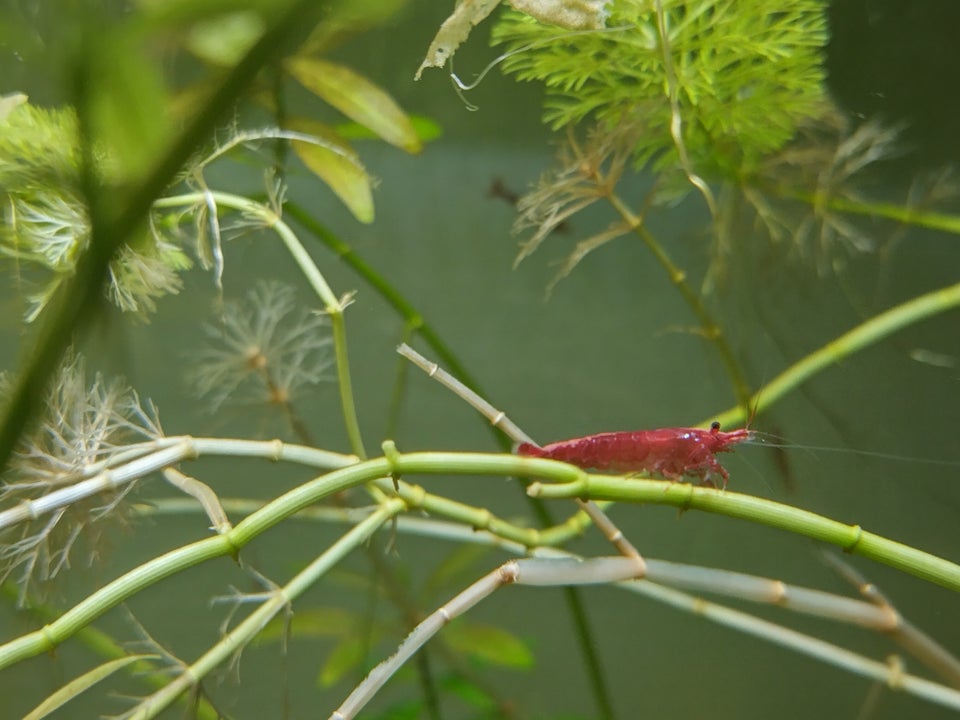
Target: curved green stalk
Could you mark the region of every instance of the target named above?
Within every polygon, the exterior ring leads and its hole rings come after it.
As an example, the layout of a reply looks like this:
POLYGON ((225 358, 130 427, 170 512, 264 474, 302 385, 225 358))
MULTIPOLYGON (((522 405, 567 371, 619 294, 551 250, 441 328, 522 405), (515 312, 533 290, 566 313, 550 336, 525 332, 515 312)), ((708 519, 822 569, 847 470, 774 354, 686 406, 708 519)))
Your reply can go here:
POLYGON ((176 549, 147 562, 106 585, 43 628, 0 645, 0 669, 55 648, 111 608, 165 578, 214 558, 237 555, 244 546, 288 517, 330 495, 384 477, 412 474, 515 476, 544 478, 556 484, 532 483, 527 492, 545 498, 591 497, 601 499, 671 505, 685 509, 697 509, 747 520, 834 544, 846 551, 867 557, 960 592, 960 565, 863 530, 797 508, 743 494, 662 481, 590 475, 573 466, 550 460, 509 455, 437 452, 398 454, 390 443, 383 444, 389 455, 328 473, 291 490, 241 521, 232 530, 176 549))
POLYGON ((244 647, 278 614, 289 608, 291 602, 312 586, 349 553, 364 543, 388 520, 404 509, 401 501, 393 500, 385 503, 368 517, 356 525, 299 573, 286 585, 272 593, 270 597, 205 653, 199 659, 162 689, 142 702, 128 717, 132 720, 148 720, 155 717, 172 704, 181 694, 222 664, 244 647))
MULTIPOLYGON (((830 366, 908 326, 935 315, 960 306, 960 283, 924 294, 900 304, 867 320, 794 364, 781 373, 750 398, 748 406, 758 412, 770 406, 814 375, 830 366)), ((738 424, 747 419, 743 405, 729 409, 712 419, 726 426, 738 424)))
POLYGON ((608 200, 627 224, 630 229, 639 236, 666 272, 670 280, 674 284, 689 307, 696 317, 704 338, 715 345, 732 383, 737 401, 744 407, 750 407, 749 403, 751 391, 732 349, 727 342, 721 327, 716 323, 704 305, 702 300, 686 281, 686 273, 675 264, 663 247, 646 227, 641 217, 637 216, 615 193, 611 192, 607 195, 608 200))
POLYGON ((946 213, 918 209, 898 204, 879 202, 866 202, 838 196, 827 196, 823 194, 781 191, 780 195, 801 201, 815 207, 824 206, 834 210, 871 217, 880 217, 904 224, 956 234, 960 234, 960 216, 946 213))
MULTIPOLYGON (((295 203, 286 203, 285 210, 370 284, 405 321, 408 327, 419 334, 436 353, 446 367, 467 386, 479 394, 483 395, 478 384, 421 314, 397 289, 356 253, 352 247, 322 225, 295 203)), ((603 718, 613 717, 611 701, 595 651, 595 643, 586 622, 586 616, 578 588, 566 587, 563 592, 575 626, 576 634, 596 701, 603 718)), ((551 535, 553 530, 558 529, 575 533, 579 532, 591 522, 581 511, 561 525, 542 531, 545 536, 551 535)), ((533 511, 542 526, 551 526, 554 521, 543 504, 526 494, 533 511)), ((512 442, 496 427, 488 426, 500 447, 507 452, 512 442)))
POLYGON ((960 593, 960 565, 906 545, 866 531, 860 525, 849 525, 794 507, 769 500, 733 492, 700 487, 685 483, 584 474, 573 482, 555 485, 535 483, 528 487, 528 492, 542 498, 587 498, 639 503, 670 505, 686 510, 695 509, 750 521, 832 544, 847 552, 872 559, 960 593))
POLYGON ((260 218, 265 225, 276 232, 301 271, 324 305, 324 310, 330 319, 334 343, 339 388, 344 421, 352 451, 360 458, 366 457, 357 415, 348 360, 344 310, 349 303, 348 299, 338 299, 311 257, 290 227, 268 206, 241 196, 222 192, 208 191, 177 195, 160 199, 153 205, 157 208, 163 208, 187 206, 203 203, 210 198, 218 205, 235 209, 253 217, 260 218))
MULTIPOLYGON (((404 320, 410 329, 419 335, 436 353, 446 368, 466 385, 476 392, 483 395, 475 378, 470 374, 452 351, 418 310, 382 275, 368 263, 346 242, 320 223, 296 203, 288 202, 284 206, 284 213, 290 215, 366 281, 404 320)), ((490 428, 502 450, 510 450, 510 441, 496 428, 490 428)))

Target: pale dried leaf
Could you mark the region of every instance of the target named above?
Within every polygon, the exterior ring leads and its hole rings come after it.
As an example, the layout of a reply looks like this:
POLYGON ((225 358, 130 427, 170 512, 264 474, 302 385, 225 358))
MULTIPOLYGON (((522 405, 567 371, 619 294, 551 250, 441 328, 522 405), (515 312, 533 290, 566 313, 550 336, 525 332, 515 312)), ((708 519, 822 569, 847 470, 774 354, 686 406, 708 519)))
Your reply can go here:
MULTIPOLYGON (((414 77, 418 81, 423 70, 430 67, 443 67, 469 35, 471 28, 485 20, 501 0, 460 0, 451 15, 444 21, 429 48, 426 56, 414 77)), ((508 0, 514 8, 542 22, 573 30, 599 29, 604 27, 608 12, 606 8, 610 0, 508 0)))
POLYGON ((509 0, 510 4, 517 10, 527 14, 542 22, 573 30, 600 29, 604 27, 608 12, 606 8, 610 0, 509 0))
POLYGON ((488 16, 501 0, 461 0, 455 8, 453 13, 444 21, 429 48, 426 56, 415 76, 415 80, 419 80, 421 74, 424 69, 430 67, 443 67, 470 33, 471 27, 478 24, 488 16))

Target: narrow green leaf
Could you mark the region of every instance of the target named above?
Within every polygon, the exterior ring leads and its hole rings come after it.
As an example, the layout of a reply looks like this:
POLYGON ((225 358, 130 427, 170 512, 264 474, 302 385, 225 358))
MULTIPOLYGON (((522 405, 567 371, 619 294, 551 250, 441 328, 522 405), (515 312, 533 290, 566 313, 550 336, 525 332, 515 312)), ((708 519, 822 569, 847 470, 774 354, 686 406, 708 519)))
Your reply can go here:
POLYGON ((356 632, 342 638, 338 644, 334 647, 320 671, 317 682, 323 687, 332 686, 348 673, 357 668, 363 660, 367 644, 364 638, 360 637, 356 632))
MULTIPOLYGON (((412 114, 408 117, 417 136, 423 144, 443 136, 443 129, 441 125, 427 116, 412 114)), ((334 126, 336 131, 344 138, 348 140, 365 139, 375 139, 380 137, 367 127, 356 122, 346 122, 334 126)))
POLYGON ((353 120, 369 128, 385 141, 411 153, 418 153, 422 148, 422 144, 407 115, 384 90, 356 72, 344 66, 316 58, 296 57, 287 61, 286 66, 292 75, 307 89, 318 96, 353 120))
POLYGON ((23 720, 40 720, 46 717, 70 701, 101 681, 129 664, 143 660, 158 659, 157 655, 144 654, 119 658, 109 661, 98 666, 71 681, 54 692, 23 718, 23 720))
POLYGON ((444 630, 444 639, 453 648, 481 662, 518 669, 524 669, 532 667, 534 663, 534 656, 524 642, 509 632, 498 627, 465 622, 455 622, 444 630))
POLYGON ((294 150, 308 168, 322 179, 345 204, 358 221, 370 224, 374 218, 374 210, 371 179, 353 149, 329 126, 306 118, 291 118, 287 123, 287 128, 316 138, 315 142, 295 141, 291 143, 294 150))

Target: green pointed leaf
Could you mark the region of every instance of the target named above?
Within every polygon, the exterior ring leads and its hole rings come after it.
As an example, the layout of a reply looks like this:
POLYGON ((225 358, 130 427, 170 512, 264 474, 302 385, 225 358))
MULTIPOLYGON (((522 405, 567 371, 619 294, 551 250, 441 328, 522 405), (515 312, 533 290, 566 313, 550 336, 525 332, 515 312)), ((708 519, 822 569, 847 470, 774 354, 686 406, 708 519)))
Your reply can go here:
POLYGON ((160 656, 144 654, 119 658, 102 664, 83 674, 61 687, 25 716, 23 720, 41 720, 104 679, 126 666, 142 660, 156 659, 160 656))
POLYGON ((298 57, 288 60, 286 65, 291 74, 307 89, 355 121, 370 129, 385 141, 411 153, 417 153, 422 149, 422 145, 407 115, 386 92, 364 77, 344 66, 316 58, 298 57))
MULTIPOLYGON (((443 136, 443 128, 434 120, 426 116, 412 114, 408 117, 417 136, 423 144, 443 136)), ((367 127, 356 122, 347 122, 335 125, 335 130, 344 138, 348 140, 367 139, 375 139, 380 137, 367 127)))
POLYGON ((369 224, 374 220, 374 206, 372 196, 372 181, 353 149, 329 126, 304 118, 291 118, 287 124, 287 128, 316 138, 315 142, 295 141, 291 143, 295 152, 309 169, 323 180, 344 203, 358 221, 369 224))
POLYGON ((456 622, 444 630, 444 639, 453 648, 477 660, 485 663, 518 669, 532 668, 534 661, 533 654, 523 641, 502 628, 467 622, 456 622))
POLYGON ((367 641, 356 632, 344 637, 333 649, 322 667, 318 676, 318 684, 323 687, 328 687, 333 685, 350 672, 358 668, 363 660, 367 646, 367 641))

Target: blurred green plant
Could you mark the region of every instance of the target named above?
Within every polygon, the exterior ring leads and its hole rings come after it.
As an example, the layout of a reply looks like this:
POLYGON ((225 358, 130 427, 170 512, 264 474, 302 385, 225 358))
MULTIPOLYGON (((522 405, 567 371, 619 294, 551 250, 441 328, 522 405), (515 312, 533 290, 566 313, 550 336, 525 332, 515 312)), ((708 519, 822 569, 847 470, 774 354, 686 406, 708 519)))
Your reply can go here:
MULTIPOLYGON (((0 234, 0 254, 14 261, 24 281, 28 283, 26 317, 29 322, 36 319, 65 279, 72 276, 90 241, 90 226, 87 208, 81 188, 82 158, 76 113, 70 109, 48 110, 30 105, 24 95, 12 95, 5 98, 5 111, 0 114, 0 198, 5 209, 5 222, 0 234)), ((191 266, 190 258, 178 247, 157 233, 146 233, 127 244, 110 261, 106 294, 120 308, 143 317, 156 310, 156 300, 164 295, 177 292, 181 286, 179 273, 191 266)), ((105 150, 95 155, 99 166, 107 167, 118 162, 105 150)))

